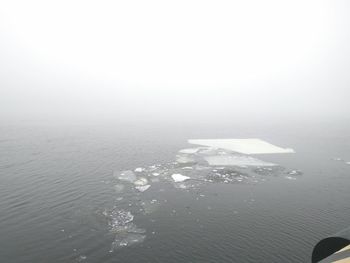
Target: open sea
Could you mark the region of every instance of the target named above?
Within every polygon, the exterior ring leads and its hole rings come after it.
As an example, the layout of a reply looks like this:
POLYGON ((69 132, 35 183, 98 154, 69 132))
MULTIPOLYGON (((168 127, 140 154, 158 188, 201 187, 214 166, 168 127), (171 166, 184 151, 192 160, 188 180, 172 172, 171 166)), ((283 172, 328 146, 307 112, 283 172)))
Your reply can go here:
POLYGON ((337 120, 330 122, 275 122, 185 123, 137 123, 82 125, 24 123, 0 125, 0 263, 41 263, 76 262, 106 263, 119 262, 125 263, 234 262, 310 262, 313 246, 321 239, 350 225, 350 126, 348 121, 337 120), (176 156, 181 149, 195 147, 187 143, 187 139, 202 139, 207 138, 260 138, 278 146, 294 148, 295 154, 271 154, 253 156, 261 160, 278 164, 278 169, 243 168, 217 173, 213 179, 207 166, 194 166, 176 163, 176 156), (171 177, 175 172, 195 178, 182 184, 174 182, 171 177), (121 174, 129 176, 126 180, 121 178, 121 174), (231 178, 223 177, 227 172, 231 178))

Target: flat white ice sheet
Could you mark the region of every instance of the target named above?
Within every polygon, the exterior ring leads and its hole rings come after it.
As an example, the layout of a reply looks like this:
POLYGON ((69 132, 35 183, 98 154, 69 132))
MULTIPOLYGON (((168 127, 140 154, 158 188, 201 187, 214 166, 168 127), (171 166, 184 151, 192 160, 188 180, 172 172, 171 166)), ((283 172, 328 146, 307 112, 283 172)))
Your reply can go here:
POLYGON ((261 154, 284 153, 294 153, 294 150, 290 148, 283 148, 269 143, 260 139, 253 138, 249 139, 192 139, 188 140, 189 143, 199 145, 206 146, 228 150, 244 154, 261 154))

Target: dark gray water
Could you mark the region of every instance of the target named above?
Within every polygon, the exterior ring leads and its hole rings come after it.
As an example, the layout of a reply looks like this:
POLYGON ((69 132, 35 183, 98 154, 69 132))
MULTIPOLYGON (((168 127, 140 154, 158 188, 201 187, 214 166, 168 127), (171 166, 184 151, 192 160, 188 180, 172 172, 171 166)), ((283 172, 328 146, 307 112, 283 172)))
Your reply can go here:
POLYGON ((345 162, 350 160, 350 128, 345 121, 328 123, 287 123, 278 125, 261 123, 247 124, 197 124, 170 125, 148 124, 71 126, 65 125, 1 125, 0 131, 0 262, 124 262, 276 262, 309 262, 313 246, 320 239, 350 225, 350 165, 345 162), (188 191, 182 191, 169 182, 159 182, 143 193, 125 192, 122 201, 115 188, 114 172, 173 162, 178 150, 190 147, 186 142, 188 138, 242 138, 257 137, 278 145, 295 148, 296 154, 262 156, 264 160, 277 163, 287 170, 299 170, 303 173, 292 181, 283 176, 266 176, 266 180, 255 183, 213 183, 203 184, 188 191), (117 235, 111 231, 110 218, 111 211, 131 211, 134 218, 133 223, 145 238, 132 245, 110 250, 117 235), (140 208, 143 202, 153 201, 157 204, 147 213, 140 208))

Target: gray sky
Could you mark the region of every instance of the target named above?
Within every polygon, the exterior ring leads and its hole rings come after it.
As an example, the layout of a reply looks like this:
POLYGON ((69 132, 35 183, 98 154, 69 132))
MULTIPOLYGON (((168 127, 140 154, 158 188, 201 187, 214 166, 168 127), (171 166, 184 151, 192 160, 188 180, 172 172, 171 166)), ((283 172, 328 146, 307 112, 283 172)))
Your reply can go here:
POLYGON ((67 119, 135 119, 148 118, 157 119, 168 118, 203 119, 207 116, 214 119, 244 116, 249 118, 270 117, 304 117, 345 116, 350 112, 348 104, 350 77, 350 2, 333 0, 253 1, 194 1, 190 0, 164 1, 88 1, 84 0, 54 1, 29 1, 5 0, 0 2, 0 118, 4 120, 13 119, 24 120, 67 119))

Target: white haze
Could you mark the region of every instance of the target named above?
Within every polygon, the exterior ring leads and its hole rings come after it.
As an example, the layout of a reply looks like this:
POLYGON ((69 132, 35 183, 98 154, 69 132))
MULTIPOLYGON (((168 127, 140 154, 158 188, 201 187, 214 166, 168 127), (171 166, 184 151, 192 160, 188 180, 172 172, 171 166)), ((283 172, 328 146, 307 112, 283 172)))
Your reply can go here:
POLYGON ((5 0, 0 2, 0 120, 135 120, 145 119, 162 120, 187 120, 240 118, 331 118, 335 116, 346 116, 349 112, 348 102, 350 79, 350 2, 330 0, 300 1, 196 1, 190 0, 164 1, 75 1, 27 1, 5 0))

